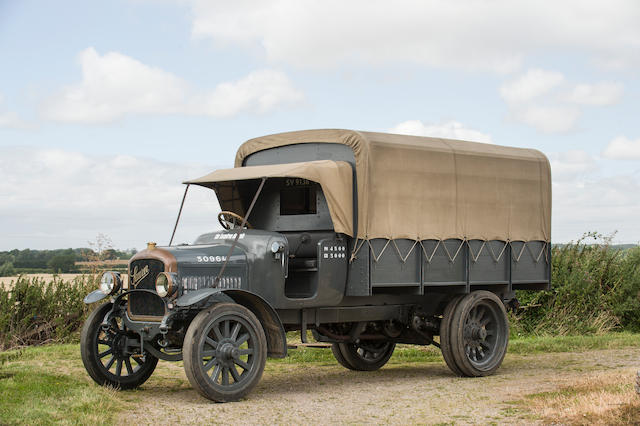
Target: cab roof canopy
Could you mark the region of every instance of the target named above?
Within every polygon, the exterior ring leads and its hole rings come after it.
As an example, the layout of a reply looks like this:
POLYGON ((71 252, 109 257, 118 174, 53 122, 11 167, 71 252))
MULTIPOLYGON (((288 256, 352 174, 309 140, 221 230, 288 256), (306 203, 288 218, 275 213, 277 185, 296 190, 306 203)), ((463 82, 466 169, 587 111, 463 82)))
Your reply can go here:
MULTIPOLYGON (((238 149, 235 161, 235 168, 243 167, 245 158, 256 152, 288 145, 310 143, 335 143, 349 146, 354 152, 357 180, 358 224, 357 237, 363 239, 377 238, 422 240, 467 239, 518 241, 550 241, 551 215, 551 186, 550 165, 545 155, 535 149, 525 149, 446 139, 335 129, 324 129, 283 133, 255 138, 246 142, 238 149)), ((327 198, 335 225, 336 220, 352 222, 348 217, 339 218, 333 214, 340 208, 345 210, 351 207, 346 201, 327 198)), ((326 194, 327 184, 351 187, 351 179, 337 180, 322 185, 326 194)), ((340 228, 348 230, 352 227, 344 224, 340 228)))
POLYGON ((326 198, 335 231, 353 236, 353 197, 352 168, 349 163, 341 161, 321 160, 315 161, 281 164, 252 166, 218 170, 199 178, 184 183, 214 188, 222 209, 232 211, 244 216, 248 198, 252 197, 257 187, 250 182, 257 179, 293 177, 306 179, 319 183, 326 198), (250 192, 249 197, 243 196, 250 192))

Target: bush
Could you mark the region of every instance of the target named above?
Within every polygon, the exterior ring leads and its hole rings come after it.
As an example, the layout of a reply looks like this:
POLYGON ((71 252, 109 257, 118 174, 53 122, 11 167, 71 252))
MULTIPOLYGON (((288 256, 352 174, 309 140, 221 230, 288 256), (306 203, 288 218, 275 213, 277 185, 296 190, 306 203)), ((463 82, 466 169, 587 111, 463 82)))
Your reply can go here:
POLYGON ((0 287, 0 350, 52 341, 64 341, 77 338, 77 333, 85 319, 90 308, 83 303, 84 296, 97 287, 97 277, 87 275, 78 277, 71 281, 63 281, 59 276, 48 282, 39 278, 19 277, 10 290, 0 287))
POLYGON ((55 273, 67 273, 73 271, 75 264, 75 256, 72 254, 55 255, 46 265, 55 273))
POLYGON ((14 276, 16 272, 14 266, 12 262, 6 262, 0 266, 0 277, 14 276))
POLYGON ((614 249, 610 245, 611 239, 595 233, 589 233, 577 242, 552 248, 552 290, 547 292, 518 292, 518 297, 524 308, 518 313, 513 329, 522 334, 552 334, 557 335, 602 333, 616 328, 632 331, 640 331, 640 247, 623 250, 614 249), (588 245, 584 243, 585 238, 594 238, 598 244, 588 245))

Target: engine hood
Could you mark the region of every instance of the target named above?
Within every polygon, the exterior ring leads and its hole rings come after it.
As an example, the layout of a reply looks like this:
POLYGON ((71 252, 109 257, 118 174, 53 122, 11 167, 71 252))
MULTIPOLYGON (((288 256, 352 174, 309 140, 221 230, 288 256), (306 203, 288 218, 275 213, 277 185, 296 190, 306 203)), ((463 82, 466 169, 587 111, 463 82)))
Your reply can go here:
MULTIPOLYGON (((179 272, 184 267, 201 267, 222 265, 229 255, 229 250, 237 234, 235 230, 231 231, 221 231, 203 234, 191 245, 168 246, 162 247, 151 247, 137 253, 129 262, 139 259, 155 259, 163 261, 166 272, 179 272)), ((263 257, 269 250, 273 242, 277 241, 287 246, 287 239, 281 234, 267 231, 248 229, 244 229, 240 234, 229 259, 229 265, 248 262, 256 257, 263 257)))

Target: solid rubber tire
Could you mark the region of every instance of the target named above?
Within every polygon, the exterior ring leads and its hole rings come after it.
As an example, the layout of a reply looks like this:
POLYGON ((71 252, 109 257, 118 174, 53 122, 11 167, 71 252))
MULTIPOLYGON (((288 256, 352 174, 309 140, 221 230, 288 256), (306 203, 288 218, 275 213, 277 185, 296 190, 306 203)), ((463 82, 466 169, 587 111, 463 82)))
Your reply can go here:
POLYGON ((446 364, 453 373, 459 376, 464 376, 464 374, 460 368, 456 363, 452 351, 452 347, 451 336, 452 332, 451 328, 453 313, 460 302, 464 297, 464 295, 459 295, 450 300, 445 308, 442 321, 440 327, 440 348, 446 364))

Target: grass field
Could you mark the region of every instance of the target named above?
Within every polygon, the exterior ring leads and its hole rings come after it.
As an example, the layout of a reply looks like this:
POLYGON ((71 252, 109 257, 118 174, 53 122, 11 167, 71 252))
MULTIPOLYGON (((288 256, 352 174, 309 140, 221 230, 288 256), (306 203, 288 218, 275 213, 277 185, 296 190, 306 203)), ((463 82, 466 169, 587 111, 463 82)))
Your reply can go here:
MULTIPOLYGON (((309 348, 290 349, 288 358, 268 361, 265 376, 270 383, 278 384, 275 390, 258 389, 248 400, 233 404, 211 404, 192 392, 180 369, 180 365, 162 362, 144 389, 122 392, 97 386, 87 376, 80 360, 78 344, 40 346, 0 353, 0 424, 107 424, 122 423, 128 411, 141 409, 138 402, 142 398, 162 398, 165 405, 180 394, 195 406, 193 417, 182 418, 181 408, 169 403, 170 411, 184 422, 202 422, 197 410, 214 410, 217 414, 258 404, 269 395, 274 399, 287 383, 298 382, 302 389, 326 386, 334 390, 332 381, 340 381, 352 374, 337 366, 330 350, 309 348), (317 378, 315 383, 306 382, 307 376, 317 378)), ((603 423, 632 424, 640 419, 640 397, 634 394, 630 380, 622 381, 621 374, 628 375, 629 365, 623 370, 613 368, 601 370, 596 369, 601 362, 596 359, 614 356, 628 355, 628 348, 640 348, 640 334, 626 333, 613 333, 599 336, 515 339, 511 342, 503 377, 476 379, 455 378, 441 368, 443 362, 439 351, 433 347, 400 346, 386 367, 374 374, 357 373, 364 393, 386 373, 394 381, 403 381, 402 377, 436 369, 439 373, 432 378, 445 381, 455 392, 480 380, 501 385, 512 374, 519 370, 531 372, 533 364, 538 363, 549 371, 567 368, 575 379, 565 380, 562 386, 544 391, 534 388, 512 401, 496 418, 498 422, 547 422, 551 419, 570 424, 603 423), (597 374, 588 376, 591 350, 598 354, 593 361, 597 374), (587 359, 586 364, 576 364, 572 357, 564 354, 582 353, 581 358, 587 359), (559 353, 550 364, 547 357, 559 353)), ((170 418, 145 417, 140 423, 171 422, 170 418)), ((394 422, 394 417, 370 418, 374 422, 394 422)), ((267 421, 286 422, 286 417, 269 417, 267 421)), ((460 417, 459 422, 467 423, 481 420, 460 417)), ((285 404, 289 394, 278 399, 285 404)), ((545 378, 534 375, 534 379, 544 382, 545 378)), ((250 422, 261 422, 257 417, 250 422)))
MULTIPOLYGON (((47 281, 52 281, 54 276, 58 276, 64 281, 71 281, 77 277, 78 277, 83 275, 74 273, 72 274, 23 274, 24 277, 41 279, 47 281)), ((18 279, 18 276, 14 276, 10 277, 0 277, 0 285, 6 288, 10 288, 14 282, 18 279)))

